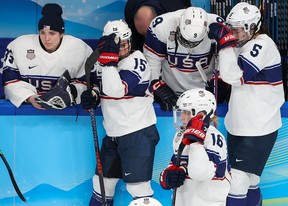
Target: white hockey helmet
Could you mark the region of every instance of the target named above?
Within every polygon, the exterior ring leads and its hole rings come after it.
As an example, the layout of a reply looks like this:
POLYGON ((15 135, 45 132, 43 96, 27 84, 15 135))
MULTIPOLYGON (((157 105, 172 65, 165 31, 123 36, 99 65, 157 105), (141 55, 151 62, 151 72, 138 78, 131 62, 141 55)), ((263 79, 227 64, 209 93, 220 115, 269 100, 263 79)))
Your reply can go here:
POLYGON ((233 28, 243 28, 245 33, 246 32, 250 35, 252 35, 256 32, 260 30, 261 22, 261 14, 259 9, 254 5, 244 2, 240 2, 234 6, 228 15, 227 14, 226 21, 227 25, 233 28), (253 33, 250 32, 252 29, 253 33))
POLYGON ((177 33, 177 39, 181 45, 187 48, 192 48, 196 46, 202 42, 204 38, 207 33, 207 19, 208 19, 206 11, 201 8, 195 7, 188 7, 181 16, 180 20, 180 24, 177 33))
POLYGON ((145 197, 143 198, 139 198, 132 201, 129 205, 130 206, 162 206, 162 204, 157 200, 151 197, 145 197))
POLYGON ((121 41, 126 40, 130 40, 132 34, 131 30, 128 26, 128 24, 123 20, 122 19, 118 20, 108 21, 104 27, 103 32, 103 36, 105 35, 109 35, 113 33, 120 37, 121 41))
POLYGON ((177 101, 176 105, 173 110, 174 124, 176 128, 176 129, 181 130, 182 128, 181 114, 183 111, 187 111, 191 113, 191 118, 196 116, 199 112, 204 112, 205 114, 209 114, 210 112, 210 118, 214 117, 214 113, 217 105, 215 97, 212 93, 204 89, 196 88, 198 89, 194 89, 188 90, 181 94, 177 101))

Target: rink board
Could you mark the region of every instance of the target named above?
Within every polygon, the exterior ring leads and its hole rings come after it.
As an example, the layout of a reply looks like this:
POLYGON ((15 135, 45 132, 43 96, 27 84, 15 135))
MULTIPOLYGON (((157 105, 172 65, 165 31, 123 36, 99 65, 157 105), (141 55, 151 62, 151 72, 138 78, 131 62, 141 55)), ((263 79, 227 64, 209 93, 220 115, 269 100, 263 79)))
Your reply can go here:
MULTIPOLYGON (((95 168, 95 160, 93 139, 89 113, 78 107, 73 107, 60 111, 39 111, 27 105, 17 109, 8 102, 0 99, 0 148, 8 161, 15 176, 17 182, 28 203, 22 203, 20 199, 15 192, 4 164, 0 162, 0 206, 20 205, 39 206, 61 206, 66 205, 87 206, 91 195, 92 185, 92 178, 95 168)), ((288 139, 287 135, 288 127, 287 103, 282 107, 283 126, 279 131, 279 136, 271 155, 266 165, 261 182, 265 205, 282 206, 287 205, 288 189, 288 139)), ((155 197, 160 200, 163 205, 171 205, 171 191, 162 190, 158 182, 160 172, 166 167, 169 162, 172 152, 172 140, 174 132, 172 112, 161 112, 157 104, 155 106, 158 120, 157 124, 161 137, 160 141, 157 147, 153 175, 152 185, 155 192, 155 197)), ((131 199, 124 184, 121 180, 118 185, 115 200, 115 206, 127 206, 131 199)), ((102 126, 102 113, 97 109, 96 114, 98 132, 100 143, 105 133, 102 126)), ((227 109, 227 105, 220 105, 218 112, 220 116, 218 126, 219 130, 226 134, 223 124, 223 117, 227 109)))

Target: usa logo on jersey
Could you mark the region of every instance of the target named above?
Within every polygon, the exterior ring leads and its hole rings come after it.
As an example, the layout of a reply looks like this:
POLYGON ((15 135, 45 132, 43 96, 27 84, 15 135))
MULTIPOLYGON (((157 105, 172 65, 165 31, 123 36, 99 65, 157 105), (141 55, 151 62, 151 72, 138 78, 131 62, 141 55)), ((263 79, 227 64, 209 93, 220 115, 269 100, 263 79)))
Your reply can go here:
POLYGON ((30 60, 34 59, 36 56, 34 52, 34 50, 30 49, 28 50, 27 51, 26 58, 28 58, 30 60))

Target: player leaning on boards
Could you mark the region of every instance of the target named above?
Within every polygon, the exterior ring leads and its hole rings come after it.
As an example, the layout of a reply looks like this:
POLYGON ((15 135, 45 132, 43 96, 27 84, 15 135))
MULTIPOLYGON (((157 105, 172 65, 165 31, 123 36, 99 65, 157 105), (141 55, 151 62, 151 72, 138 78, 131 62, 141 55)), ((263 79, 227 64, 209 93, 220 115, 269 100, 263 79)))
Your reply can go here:
POLYGON ((92 52, 91 48, 81 40, 69 35, 64 35, 64 22, 62 18, 62 8, 57 4, 49 4, 44 5, 42 12, 43 17, 39 20, 38 25, 39 34, 24 35, 17 38, 8 45, 4 56, 3 69, 4 92, 6 97, 18 108, 25 101, 30 103, 37 109, 53 108, 58 109, 62 109, 74 103, 80 103, 80 95, 87 87, 80 82, 85 80, 85 72, 84 65, 86 60, 92 52), (40 102, 36 103, 36 98, 40 102), (66 73, 61 77, 64 72, 66 73))
POLYGON ((192 89, 183 93, 179 98, 173 112, 174 116, 174 121, 177 131, 174 137, 173 144, 174 154, 171 159, 169 166, 161 173, 160 182, 161 186, 165 189, 173 189, 177 188, 175 206, 225 206, 227 197, 230 187, 230 178, 225 137, 209 122, 214 123, 218 119, 214 115, 216 108, 216 101, 214 95, 210 92, 204 89, 192 89), (180 164, 177 166, 177 158, 181 158, 180 164), (181 155, 177 157, 177 154, 181 152, 184 145, 184 148, 181 155))
POLYGON ((273 41, 265 32, 261 26, 261 15, 259 10, 256 6, 241 2, 235 5, 227 16, 226 20, 228 28, 220 24, 214 24, 210 25, 210 30, 211 38, 217 39, 221 39, 225 36, 231 36, 229 28, 236 38, 236 48, 228 47, 221 49, 219 53, 219 63, 220 73, 224 81, 232 85, 232 91, 228 107, 228 111, 225 117, 225 125, 228 132, 228 150, 229 158, 232 169, 232 176, 231 189, 227 201, 227 206, 258 206, 262 205, 262 199, 260 189, 258 186, 262 172, 276 140, 278 133, 278 129, 282 126, 280 108, 284 102, 284 94, 282 78, 282 74, 281 57, 277 47, 273 41))
MULTIPOLYGON (((103 35, 99 40, 98 47, 100 55, 91 74, 92 80, 95 86, 93 91, 84 91, 81 97, 83 107, 86 109, 94 108, 99 104, 101 96, 101 107, 104 119, 103 123, 106 133, 102 142, 100 155, 103 168, 104 183, 107 203, 109 206, 113 205, 113 199, 116 185, 119 179, 123 179, 127 184, 127 189, 133 198, 149 197, 153 196, 153 192, 150 182, 152 175, 155 151, 155 148, 159 140, 159 134, 156 125, 156 117, 153 105, 153 97, 148 89, 149 85, 150 71, 146 60, 142 52, 138 51, 131 52, 131 31, 127 24, 123 20, 107 21, 104 28, 103 35)), ((96 206, 101 205, 101 192, 99 184, 99 178, 96 173, 93 178, 93 194, 90 201, 90 206, 96 206)))
MULTIPOLYGON (((145 39, 143 52, 151 68, 151 78, 152 84, 151 91, 154 93, 155 99, 160 105, 163 110, 171 110, 175 104, 178 96, 188 89, 197 88, 205 88, 206 84, 203 80, 196 66, 196 62, 199 62, 204 69, 206 75, 209 80, 212 76, 214 67, 214 58, 213 56, 214 50, 212 46, 214 41, 208 38, 208 26, 214 22, 223 22, 224 20, 217 15, 208 13, 201 8, 195 7, 189 7, 189 8, 167 13, 154 18, 149 27, 145 39)), ((224 44, 228 44, 229 40, 226 42, 220 42, 224 44)))

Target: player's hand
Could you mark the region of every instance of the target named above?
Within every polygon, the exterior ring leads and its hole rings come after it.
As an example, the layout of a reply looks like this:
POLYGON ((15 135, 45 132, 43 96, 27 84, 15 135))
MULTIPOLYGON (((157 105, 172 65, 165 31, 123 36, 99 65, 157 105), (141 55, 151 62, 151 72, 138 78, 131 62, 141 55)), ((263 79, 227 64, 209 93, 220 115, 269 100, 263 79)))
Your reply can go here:
POLYGON ((184 184, 184 183, 186 176, 186 171, 184 167, 178 167, 175 165, 173 165, 168 167, 164 170, 162 172, 160 175, 160 184, 162 188, 167 190, 179 187, 184 184))
POLYGON ((183 135, 183 139, 182 140, 183 144, 188 145, 192 144, 190 143, 198 142, 202 144, 203 144, 206 137, 206 133, 209 127, 210 123, 210 114, 206 115, 206 116, 203 121, 203 116, 204 115, 200 114, 194 117, 188 122, 187 127, 183 135))
POLYGON ((94 90, 87 90, 83 92, 81 96, 81 103, 83 108, 88 110, 92 108, 96 108, 100 103, 100 99, 99 92, 94 90))
POLYGON ((217 42, 218 50, 220 50, 224 48, 232 46, 232 47, 236 46, 237 42, 237 40, 235 37, 227 27, 227 26, 222 23, 212 23, 209 25, 209 29, 208 36, 210 39, 215 39, 217 42))
POLYGON ((41 105, 36 102, 35 98, 39 97, 41 95, 33 95, 29 97, 26 99, 26 102, 31 103, 33 106, 34 107, 41 110, 47 110, 41 106, 41 105))
POLYGON ((154 95, 154 98, 157 103, 159 103, 160 106, 162 110, 167 111, 172 111, 174 106, 176 105, 177 100, 177 96, 171 88, 162 80, 153 80, 151 83, 151 90, 154 95))
POLYGON ((109 35, 101 37, 98 44, 99 54, 98 62, 106 66, 117 66, 117 64, 119 60, 120 42, 120 38, 113 33, 109 35))

